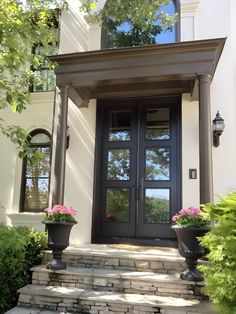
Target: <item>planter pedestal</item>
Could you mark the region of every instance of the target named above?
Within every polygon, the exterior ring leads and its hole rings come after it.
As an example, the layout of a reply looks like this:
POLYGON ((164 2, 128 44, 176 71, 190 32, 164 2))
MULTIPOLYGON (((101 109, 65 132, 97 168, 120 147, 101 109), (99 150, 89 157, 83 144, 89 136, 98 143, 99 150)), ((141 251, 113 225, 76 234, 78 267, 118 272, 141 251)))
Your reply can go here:
POLYGON ((187 268, 180 276, 181 279, 189 281, 203 281, 204 279, 202 274, 196 268, 198 259, 205 255, 205 249, 201 246, 197 237, 201 237, 205 235, 209 230, 210 232, 210 227, 194 227, 178 226, 176 225, 171 227, 176 233, 178 244, 178 250, 181 256, 185 257, 185 261, 187 268))
POLYGON ((56 270, 61 270, 66 269, 66 263, 62 261, 62 256, 63 250, 67 248, 69 244, 69 240, 71 228, 73 227, 73 225, 77 223, 76 221, 68 222, 63 222, 57 221, 59 222, 49 221, 45 221, 43 222, 46 226, 46 227, 48 234, 48 248, 52 250, 53 257, 52 261, 47 264, 47 268, 49 269, 56 270))

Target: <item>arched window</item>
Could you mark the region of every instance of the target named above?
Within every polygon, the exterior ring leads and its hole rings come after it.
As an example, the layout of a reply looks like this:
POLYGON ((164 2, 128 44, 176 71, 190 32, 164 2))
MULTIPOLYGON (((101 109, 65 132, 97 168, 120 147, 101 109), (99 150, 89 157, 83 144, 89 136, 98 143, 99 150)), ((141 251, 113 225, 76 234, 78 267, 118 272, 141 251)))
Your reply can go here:
MULTIPOLYGON (((179 40, 179 29, 178 16, 177 14, 176 23, 172 26, 174 27, 162 26, 161 22, 166 18, 163 18, 164 15, 160 14, 160 10, 156 10, 151 16, 150 19, 143 20, 143 24, 141 26, 139 22, 136 23, 132 18, 131 20, 129 12, 123 14, 122 18, 116 19, 116 15, 113 13, 108 15, 104 22, 102 34, 102 42, 103 48, 111 48, 128 47, 144 45, 155 44, 170 43, 175 42, 179 40)), ((169 4, 162 6, 161 11, 165 14, 167 14, 173 17, 176 13, 179 14, 179 4, 178 0, 170 0, 169 4)), ((107 4, 114 0, 108 0, 107 4)), ((132 10, 131 6, 128 10, 132 10)))
POLYGON ((41 129, 36 129, 29 134, 29 145, 31 150, 26 156, 23 161, 22 183, 21 206, 21 211, 26 212, 40 212, 45 209, 48 205, 49 194, 50 178, 51 150, 51 137, 49 133, 45 130, 41 129))

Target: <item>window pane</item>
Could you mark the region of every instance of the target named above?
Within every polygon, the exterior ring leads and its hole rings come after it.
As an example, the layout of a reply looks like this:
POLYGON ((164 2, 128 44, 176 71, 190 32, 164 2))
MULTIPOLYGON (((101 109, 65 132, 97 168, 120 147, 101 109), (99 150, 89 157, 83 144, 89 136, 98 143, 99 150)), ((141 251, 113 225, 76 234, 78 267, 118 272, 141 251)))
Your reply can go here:
POLYGON ((170 139, 170 126, 169 119, 170 121, 169 114, 169 109, 167 108, 164 108, 160 109, 153 109, 147 110, 146 117, 146 139, 149 140, 166 140, 170 139))
POLYGON ((48 205, 48 199, 49 183, 49 179, 44 179, 40 178, 40 179, 36 177, 37 178, 27 179, 26 180, 25 197, 25 201, 24 206, 25 210, 30 209, 37 209, 41 210, 45 209, 48 205))
POLYGON ((27 158, 26 159, 26 177, 49 177, 50 169, 50 147, 41 147, 37 149, 38 154, 37 155, 38 159, 32 158, 32 154, 28 154, 27 158))
POLYGON ((153 180, 157 181, 162 180, 169 180, 170 178, 170 149, 168 148, 147 148, 146 151, 146 163, 145 176, 145 180, 153 180))
POLYGON ((129 190, 124 188, 108 188, 106 192, 106 220, 109 221, 124 222, 128 222, 129 220, 129 190))
POLYGON ((47 134, 43 133, 39 133, 35 134, 32 138, 31 137, 30 144, 50 144, 50 140, 51 141, 49 136, 47 134))
POLYGON ((53 70, 47 69, 42 69, 40 70, 34 71, 33 90, 34 92, 39 91, 50 91, 54 90, 55 86, 55 74, 53 70))
POLYGON ((130 170, 130 150, 128 149, 113 149, 108 151, 108 162, 107 179, 110 180, 129 180, 130 178, 130 174, 129 176, 130 170))
POLYGON ((24 160, 25 163, 23 176, 25 185, 23 186, 25 192, 23 196, 22 205, 22 210, 27 211, 41 211, 47 207, 48 207, 48 200, 49 190, 50 176, 51 154, 50 138, 47 134, 42 132, 35 133, 30 139, 30 148, 32 148, 32 153, 28 153, 24 160))
POLYGON ((169 189, 145 189, 145 222, 148 223, 170 223, 170 193, 169 189))
POLYGON ((113 12, 108 12, 107 16, 106 48, 129 47, 154 44, 176 42, 175 33, 175 27, 173 19, 172 22, 172 26, 162 23, 169 18, 165 15, 173 17, 175 13, 175 6, 172 0, 170 3, 161 7, 155 2, 150 4, 150 8, 147 14, 144 13, 146 8, 140 11, 142 15, 137 20, 137 10, 128 2, 123 13, 121 14, 118 20, 113 12))
POLYGON ((111 112, 109 116, 109 141, 129 141, 131 137, 131 127, 130 116, 130 112, 126 111, 123 111, 119 112, 111 112))

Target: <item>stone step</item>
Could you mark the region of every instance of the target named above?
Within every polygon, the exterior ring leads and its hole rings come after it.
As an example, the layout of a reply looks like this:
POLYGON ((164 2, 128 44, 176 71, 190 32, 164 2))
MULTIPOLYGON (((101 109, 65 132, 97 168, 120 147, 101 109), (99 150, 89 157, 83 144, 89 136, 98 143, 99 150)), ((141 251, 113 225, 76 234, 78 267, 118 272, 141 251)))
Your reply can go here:
POLYGON ((20 294, 18 303, 18 307, 32 308, 33 309, 38 308, 42 310, 55 311, 61 311, 65 313, 73 312, 76 313, 103 314, 123 314, 127 313, 134 314, 152 314, 156 313, 169 314, 213 314, 214 312, 208 302, 195 300, 188 300, 181 298, 147 295, 131 294, 103 291, 92 291, 76 288, 33 285, 28 285, 18 290, 20 294))
MULTIPOLYGON (((179 255, 177 249, 173 248, 149 247, 148 249, 142 248, 140 249, 131 247, 131 250, 126 248, 122 249, 113 245, 91 244, 72 246, 63 251, 63 259, 68 265, 76 267, 95 268, 140 271, 146 271, 162 273, 174 273, 183 271, 185 268, 184 258, 179 255)), ((51 251, 45 251, 44 256, 44 263, 46 263, 52 259, 51 251)))
POLYGON ((199 281, 199 283, 181 280, 178 274, 160 274, 152 272, 137 272, 125 270, 118 270, 100 269, 67 267, 67 270, 53 271, 45 268, 47 266, 38 266, 31 269, 33 272, 32 283, 38 285, 72 287, 80 288, 90 290, 108 291, 128 293, 139 294, 181 297, 191 299, 195 298, 199 299, 207 298, 201 293, 201 289, 205 283, 199 281))

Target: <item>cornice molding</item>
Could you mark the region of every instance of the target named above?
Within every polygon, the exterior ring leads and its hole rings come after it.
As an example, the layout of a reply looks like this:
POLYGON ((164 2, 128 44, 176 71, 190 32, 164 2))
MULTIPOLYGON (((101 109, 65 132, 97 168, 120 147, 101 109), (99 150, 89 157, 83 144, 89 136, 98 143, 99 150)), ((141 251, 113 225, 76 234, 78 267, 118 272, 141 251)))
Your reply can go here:
POLYGON ((181 13, 190 12, 194 13, 197 9, 200 3, 200 0, 181 0, 181 13))

